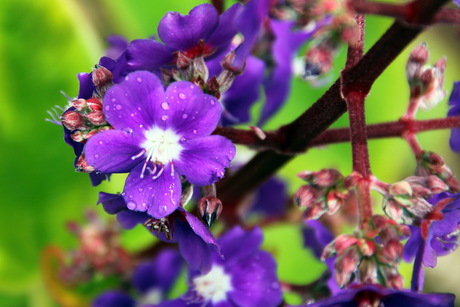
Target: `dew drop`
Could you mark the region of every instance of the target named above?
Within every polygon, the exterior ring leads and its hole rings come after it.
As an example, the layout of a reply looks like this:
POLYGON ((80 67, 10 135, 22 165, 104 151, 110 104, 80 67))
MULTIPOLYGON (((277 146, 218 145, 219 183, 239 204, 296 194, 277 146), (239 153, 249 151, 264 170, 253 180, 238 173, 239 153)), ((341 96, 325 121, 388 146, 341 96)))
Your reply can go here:
POLYGON ((168 110, 169 108, 169 104, 167 102, 163 102, 161 105, 162 109, 164 110, 168 110))
POLYGON ((143 192, 145 190, 142 188, 138 188, 139 193, 140 192, 143 192))
POLYGON ((121 131, 124 131, 122 132, 129 135, 133 133, 133 130, 130 128, 125 128, 121 131))
POLYGON ((144 210, 148 209, 147 208, 147 205, 144 201, 141 205, 144 210))
POLYGON ((110 106, 108 104, 106 107, 105 105, 105 110, 108 111, 110 110, 110 106))
POLYGON ((160 118, 164 121, 166 121, 168 118, 168 116, 166 115, 164 115, 160 118))
POLYGON ((101 157, 100 156, 99 154, 95 154, 94 157, 95 158, 97 159, 101 157))
POLYGON ((105 143, 102 141, 97 142, 101 145, 103 145, 105 143))
POLYGON ((125 80, 129 80, 129 76, 127 76, 126 75, 125 80))
POLYGON ((141 107, 136 108, 139 110, 137 111, 141 111, 142 110, 141 107))
POLYGON ((126 194, 126 192, 122 192, 121 195, 122 196, 124 197, 126 194))
POLYGON ((116 107, 116 110, 121 110, 122 109, 122 105, 118 104, 114 107, 116 107))
POLYGON ((158 209, 158 213, 161 215, 166 213, 167 211, 167 207, 165 206, 160 206, 158 209))
POLYGON ((211 100, 211 105, 215 105, 215 101, 213 100, 211 100))
POLYGON ((141 124, 139 124, 139 128, 143 128, 143 125, 141 124))
POLYGON ((195 128, 192 132, 194 133, 192 134, 196 134, 197 132, 197 130, 195 128))
POLYGON ((141 83, 142 81, 143 80, 139 77, 137 77, 136 81, 137 79, 137 82, 141 83))
POLYGON ((116 98, 112 98, 111 100, 112 102, 116 102, 116 98))
POLYGON ((179 98, 182 99, 186 99, 186 95, 183 93, 179 93, 179 98))
POLYGON ((188 117, 188 114, 184 113, 183 115, 182 113, 182 118, 185 119, 189 118, 188 117))
POLYGON ((137 204, 133 201, 128 201, 127 204, 128 209, 133 210, 136 208, 137 204))

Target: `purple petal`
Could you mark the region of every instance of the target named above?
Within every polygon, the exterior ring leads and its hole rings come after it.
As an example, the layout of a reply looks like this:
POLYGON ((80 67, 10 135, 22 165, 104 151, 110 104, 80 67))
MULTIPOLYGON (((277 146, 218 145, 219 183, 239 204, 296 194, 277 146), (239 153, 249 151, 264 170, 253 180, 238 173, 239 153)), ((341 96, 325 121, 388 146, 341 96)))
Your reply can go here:
POLYGON ((179 50, 185 51, 196 46, 201 39, 206 41, 218 25, 219 18, 217 10, 210 4, 201 4, 191 10, 188 15, 182 15, 177 12, 168 12, 161 20, 158 27, 158 34, 161 40, 169 47, 179 50))
POLYGON ((158 219, 166 216, 170 214, 178 208, 180 201, 181 189, 180 176, 176 172, 172 170, 169 164, 165 165, 161 175, 159 169, 154 173, 150 175, 149 170, 144 170, 144 165, 140 164, 131 171, 126 180, 124 191, 124 196, 127 206, 130 210, 141 211, 147 211, 148 214, 158 219))
POLYGON ((103 192, 99 192, 99 198, 97 203, 103 205, 104 211, 111 215, 119 213, 120 211, 127 210, 126 202, 124 200, 123 196, 122 196, 118 194, 112 194, 103 192))
POLYGON ((164 249, 157 255, 153 261, 145 262, 137 266, 133 274, 132 281, 135 288, 143 294, 152 289, 160 289, 164 295, 169 291, 175 282, 182 268, 183 262, 182 258, 176 250, 164 249))
POLYGON ((218 262, 222 263, 227 267, 231 267, 235 263, 249 256, 257 251, 262 243, 263 239, 262 231, 258 228, 254 228, 254 229, 250 231, 245 231, 239 226, 233 228, 226 233, 218 239, 218 243, 221 247, 221 252, 224 258, 223 260, 217 258, 218 262))
POLYGON ((77 76, 78 79, 80 84, 78 98, 88 99, 92 97, 95 87, 92 81, 92 74, 90 73, 79 73, 77 76))
POLYGON ((261 118, 259 118, 259 127, 280 108, 287 98, 289 93, 292 77, 292 60, 298 50, 303 43, 312 36, 312 32, 293 31, 294 24, 290 22, 271 20, 271 24, 273 32, 276 37, 272 47, 272 51, 275 64, 272 73, 264 82, 266 101, 262 110, 261 118))
POLYGON ((154 125, 163 126, 161 117, 164 113, 160 106, 162 101, 164 101, 164 89, 158 77, 151 73, 144 71, 130 73, 122 83, 112 86, 107 93, 104 98, 103 106, 107 121, 116 129, 142 133, 147 129, 154 125))
POLYGON ((171 127, 180 135, 186 138, 195 138, 198 136, 206 136, 212 133, 215 129, 220 118, 222 108, 219 102, 213 97, 203 93, 199 87, 189 82, 183 81, 181 82, 176 82, 167 88, 166 93, 166 103, 162 103, 161 107, 164 109, 166 116, 166 127, 171 127))
POLYGON ((416 255, 419 248, 423 242, 423 240, 420 233, 420 229, 418 227, 410 226, 409 226, 411 233, 409 240, 406 243, 404 247, 403 254, 403 259, 407 262, 412 262, 416 255))
POLYGON ((275 177, 272 177, 263 184, 256 192, 255 198, 251 209, 249 211, 254 212, 262 213, 268 216, 279 216, 285 211, 288 199, 287 195, 286 186, 284 182, 275 177))
POLYGON ((120 56, 122 52, 126 49, 128 45, 128 41, 125 37, 118 35, 111 35, 106 38, 106 39, 109 44, 109 46, 105 52, 106 56, 115 60, 116 59, 120 56))
POLYGON ((106 173, 121 173, 128 172, 139 163, 139 159, 131 159, 142 151, 139 145, 141 140, 133 134, 118 130, 108 130, 96 134, 89 139, 84 149, 87 162, 98 171, 106 173))
POLYGON ((226 10, 223 14, 219 16, 219 23, 209 39, 205 42, 216 49, 212 57, 216 57, 220 55, 224 51, 225 51, 230 44, 235 35, 238 33, 237 24, 238 24, 239 14, 242 10, 241 4, 237 3, 226 10))
POLYGON ((171 63, 174 59, 173 52, 175 50, 164 45, 157 41, 150 39, 139 39, 133 41, 128 45, 126 57, 127 57, 127 64, 130 70, 148 70, 150 71, 159 69, 161 67, 171 63))
MULTIPOLYGON (((221 99, 227 112, 231 114, 231 116, 238 119, 238 124, 245 123, 250 120, 250 110, 252 106, 259 98, 260 87, 264 76, 264 71, 265 65, 263 61, 255 57, 251 56, 247 58, 245 70, 241 75, 236 77, 232 85, 228 91, 224 93, 221 99)), ((235 124, 234 120, 227 120, 224 113, 222 121, 224 126, 227 125, 235 124)))
POLYGON ((224 176, 225 168, 230 167, 230 162, 234 157, 236 148, 229 140, 221 136, 215 135, 197 138, 186 141, 182 143, 183 149, 178 160, 173 161, 178 173, 186 177, 186 180, 193 184, 202 186, 211 184, 224 176))
POLYGON ((134 307, 136 306, 136 302, 127 294, 123 292, 119 291, 108 291, 97 297, 92 303, 92 307, 134 307))
POLYGON ((123 229, 131 229, 138 225, 139 224, 144 224, 150 217, 147 213, 143 212, 139 212, 133 211, 127 209, 127 210, 119 212, 117 215, 117 220, 123 229))
MULTIPOLYGON (((460 106, 460 81, 455 81, 454 84, 449 100, 449 105, 456 106, 460 106)), ((456 114, 454 115, 458 115, 460 114, 456 114)), ((450 111, 449 112, 450 114, 450 111)))
POLYGON ((305 222, 306 226, 303 229, 303 233, 304 245, 312 250, 314 255, 319 259, 320 259, 323 252, 325 246, 331 242, 335 238, 332 234, 323 224, 316 220, 312 220, 305 222))
POLYGON ((186 221, 177 220, 174 234, 178 241, 181 254, 187 262, 191 270, 198 270, 201 274, 205 274, 209 272, 212 266, 212 257, 218 247, 212 235, 198 219, 189 213, 184 211, 183 213, 186 218, 186 221))
MULTIPOLYGON (((276 263, 271 255, 264 251, 257 251, 250 256, 241 260, 235 265, 226 264, 227 268, 231 268, 229 273, 231 274, 233 290, 228 295, 230 299, 234 302, 236 306, 244 307, 261 306, 273 307, 278 306, 282 300, 282 295, 281 288, 278 282, 276 274, 276 263)), ((241 245, 244 246, 242 241, 241 245)))

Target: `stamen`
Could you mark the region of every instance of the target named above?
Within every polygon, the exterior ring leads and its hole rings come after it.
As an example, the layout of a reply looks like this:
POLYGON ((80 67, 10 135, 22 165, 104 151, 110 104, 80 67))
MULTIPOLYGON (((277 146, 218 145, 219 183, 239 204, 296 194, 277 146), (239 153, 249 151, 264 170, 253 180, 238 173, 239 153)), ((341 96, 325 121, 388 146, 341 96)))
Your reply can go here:
POLYGON ((151 178, 154 180, 160 177, 162 174, 164 170, 164 165, 161 165, 160 170, 159 168, 158 174, 151 178))
POLYGON ((140 153, 136 155, 131 157, 131 160, 134 160, 142 156, 146 151, 144 148, 140 153))

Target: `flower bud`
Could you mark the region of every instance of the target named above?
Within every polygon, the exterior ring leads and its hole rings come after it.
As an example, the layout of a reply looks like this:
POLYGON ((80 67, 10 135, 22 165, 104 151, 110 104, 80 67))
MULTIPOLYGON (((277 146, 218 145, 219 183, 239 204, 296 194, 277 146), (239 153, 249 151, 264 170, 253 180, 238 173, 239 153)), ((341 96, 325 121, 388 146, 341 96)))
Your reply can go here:
POLYGON ((359 263, 361 259, 360 255, 356 248, 350 248, 342 255, 337 258, 335 264, 336 272, 335 276, 337 282, 340 287, 343 287, 349 284, 354 278, 353 274, 357 269, 359 263))
POLYGON ((100 98, 96 98, 94 97, 86 100, 88 108, 92 111, 102 111, 102 102, 100 98))
POLYGON ((86 128, 83 120, 83 116, 80 113, 75 111, 71 110, 67 111, 62 115, 61 120, 63 124, 67 129, 72 130, 79 130, 84 129, 86 128))
POLYGON ((317 191, 316 189, 312 187, 307 185, 302 185, 299 189, 294 195, 294 199, 296 203, 299 207, 306 208, 314 206, 316 202, 318 195, 317 191))
POLYGON ((104 114, 102 111, 92 111, 92 112, 85 114, 85 117, 93 124, 97 126, 99 126, 107 124, 104 114))
POLYGON ((98 65, 92 72, 92 80, 93 84, 97 87, 103 86, 107 84, 112 82, 112 73, 106 68, 102 66, 98 65))
POLYGON ((202 197, 198 205, 198 210, 200 215, 202 219, 205 223, 208 228, 211 228, 214 222, 219 216, 223 210, 223 206, 221 202, 218 198, 211 196, 207 197, 202 197))
POLYGON ((378 270, 377 265, 374 260, 370 258, 364 257, 361 261, 359 265, 359 278, 361 283, 365 283, 372 284, 378 283, 378 270))
POLYGON ((71 102, 72 106, 76 108, 78 111, 82 111, 87 107, 87 103, 85 99, 76 99, 71 102))

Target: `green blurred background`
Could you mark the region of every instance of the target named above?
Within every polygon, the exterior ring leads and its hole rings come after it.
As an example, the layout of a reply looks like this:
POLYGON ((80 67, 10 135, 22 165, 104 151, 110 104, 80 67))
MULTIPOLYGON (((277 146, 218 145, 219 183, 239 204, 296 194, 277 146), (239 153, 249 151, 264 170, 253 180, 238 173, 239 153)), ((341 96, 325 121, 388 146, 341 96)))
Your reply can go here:
MULTIPOLYGON (((71 97, 76 96, 78 88, 76 73, 89 71, 103 54, 106 35, 121 34, 130 39, 143 38, 154 34, 159 20, 169 10, 186 13, 194 6, 203 2, 194 0, 172 0, 168 1, 148 0, 2 0, 0 4, 0 189, 1 193, 0 236, 0 306, 55 306, 45 288, 39 264, 43 247, 56 245, 66 249, 75 248, 78 242, 63 227, 68 220, 83 221, 83 209, 94 208, 101 213, 101 208, 95 206, 98 191, 119 191, 122 180, 115 177, 113 184, 92 188, 87 176, 73 172, 73 152, 62 140, 62 128, 45 121, 48 116, 46 112, 55 105, 64 106, 67 102, 61 91, 71 97)), ((453 80, 460 80, 459 35, 452 26, 436 26, 420 37, 398 58, 375 84, 367 102, 368 122, 373 123, 398 119, 406 109, 408 93, 405 78, 405 62, 411 49, 422 41, 426 41, 432 53, 432 62, 444 55, 448 56, 446 82, 446 90, 451 91, 453 80)), ((394 182, 412 174, 415 164, 409 148, 401 139, 370 141, 371 162, 373 173, 383 181, 394 182)), ((312 150, 288 164, 281 172, 281 176, 290 181, 290 192, 294 192, 302 183, 295 175, 302 170, 318 170, 325 167, 336 167, 346 174, 351 171, 349 144, 343 144, 312 150)), ((293 119, 318 98, 335 78, 344 62, 344 49, 337 59, 332 79, 324 87, 314 88, 299 80, 295 81, 291 98, 288 104, 265 128, 274 128, 293 119)), ((427 270, 429 291, 457 292, 460 281, 460 254, 442 258, 436 270, 427 270)), ((291 253, 284 247, 279 276, 288 281, 303 281, 312 279, 302 273, 321 271, 322 267, 300 251, 291 253)), ((460 171, 460 158, 448 150, 448 131, 436 131, 419 135, 424 148, 442 154, 448 163, 456 172, 460 171)), ((392 22, 389 18, 368 17, 366 48, 370 47, 392 22)), ((289 237, 295 242, 296 231, 280 227, 284 230, 268 229, 267 249, 289 237)), ((141 231, 135 231, 124 238, 132 246, 140 245, 151 239, 141 231)), ((443 117, 447 111, 446 100, 431 111, 419 114, 419 118, 443 117)), ((335 126, 346 126, 346 115, 335 126)))

